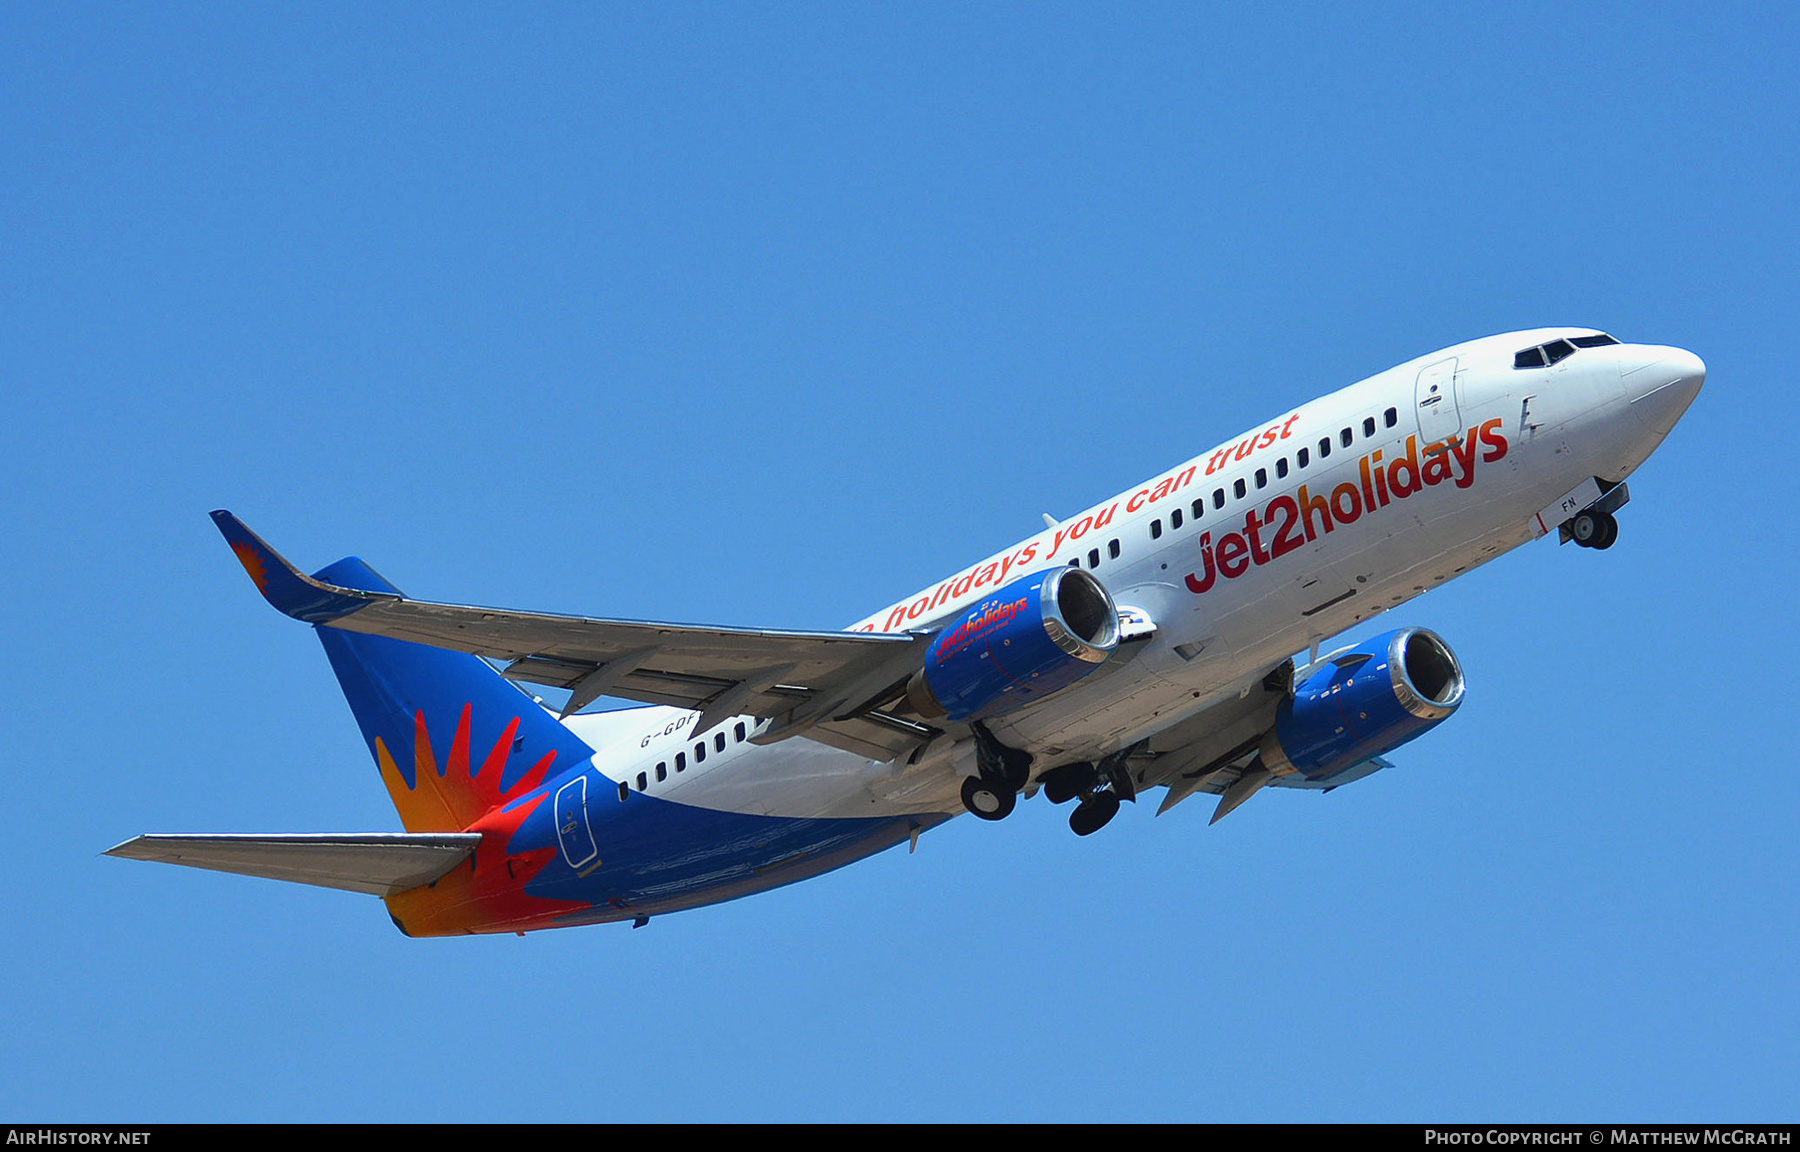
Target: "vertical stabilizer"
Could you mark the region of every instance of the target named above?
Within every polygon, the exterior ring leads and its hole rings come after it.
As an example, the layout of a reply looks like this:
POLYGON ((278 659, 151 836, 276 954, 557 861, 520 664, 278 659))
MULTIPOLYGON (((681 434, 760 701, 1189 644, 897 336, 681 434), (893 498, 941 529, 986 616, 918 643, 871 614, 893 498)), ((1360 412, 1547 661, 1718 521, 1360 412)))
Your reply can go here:
MULTIPOLYGON (((589 758, 593 751, 539 704, 475 655, 327 627, 315 628, 406 829, 410 832, 463 831, 486 813, 589 758)), ((315 579, 343 587, 398 594, 398 590, 353 556, 315 573, 315 579)))

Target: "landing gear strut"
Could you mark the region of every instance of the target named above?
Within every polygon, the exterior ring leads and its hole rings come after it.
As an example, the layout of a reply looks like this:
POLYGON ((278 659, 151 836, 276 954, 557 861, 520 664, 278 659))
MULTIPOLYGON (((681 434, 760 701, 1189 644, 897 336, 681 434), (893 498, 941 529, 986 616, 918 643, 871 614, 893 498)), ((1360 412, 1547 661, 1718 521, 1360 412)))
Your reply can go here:
POLYGON ((1578 514, 1569 522, 1571 537, 1579 546, 1601 550, 1610 548, 1617 538, 1619 530, 1616 520, 1610 512, 1590 510, 1578 514))
POLYGON ((961 796, 966 809, 978 817, 988 820, 1003 820, 1015 808, 1018 793, 1028 781, 1033 757, 1028 753, 1002 744, 980 720, 970 725, 975 737, 979 775, 964 779, 961 796))

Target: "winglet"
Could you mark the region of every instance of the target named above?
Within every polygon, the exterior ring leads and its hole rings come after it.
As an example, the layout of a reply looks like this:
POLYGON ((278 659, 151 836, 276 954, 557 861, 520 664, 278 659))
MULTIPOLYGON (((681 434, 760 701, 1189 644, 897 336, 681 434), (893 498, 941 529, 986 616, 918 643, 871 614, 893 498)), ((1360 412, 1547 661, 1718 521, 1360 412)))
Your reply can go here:
POLYGON ((374 602, 400 598, 389 593, 364 591, 325 583, 302 573, 272 548, 229 511, 216 510, 209 514, 259 591, 268 602, 286 615, 313 624, 328 623, 355 612, 374 602))

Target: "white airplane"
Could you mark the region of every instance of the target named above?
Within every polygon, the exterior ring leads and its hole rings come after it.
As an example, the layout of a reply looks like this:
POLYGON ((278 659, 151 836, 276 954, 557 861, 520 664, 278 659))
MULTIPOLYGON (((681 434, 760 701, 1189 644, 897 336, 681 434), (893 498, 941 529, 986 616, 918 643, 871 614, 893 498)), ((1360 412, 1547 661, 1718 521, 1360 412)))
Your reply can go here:
POLYGON ((790 884, 900 844, 963 811, 999 821, 1022 795, 1076 803, 1069 824, 1087 836, 1148 789, 1164 788, 1160 812, 1201 791, 1219 796, 1215 822, 1265 786, 1329 790, 1388 766, 1387 755, 1453 714, 1464 696, 1463 670, 1446 642, 1427 630, 1404 627, 1320 656, 1323 642, 1517 546, 1550 534, 1595 550, 1612 545, 1629 475, 1661 444, 1705 382, 1702 360, 1681 348, 1622 343, 1593 329, 1549 328, 1477 339, 1418 358, 1290 411, 1003 550, 838 632, 752 630, 570 617, 412 601, 355 557, 304 576, 226 511, 212 515, 264 597, 283 612, 314 625, 407 829, 404 833, 136 837, 111 853, 378 894, 407 935, 506 932, 649 917, 790 884), (512 682, 552 685, 571 692, 560 717, 512 682), (602 695, 647 706, 582 715, 602 695))

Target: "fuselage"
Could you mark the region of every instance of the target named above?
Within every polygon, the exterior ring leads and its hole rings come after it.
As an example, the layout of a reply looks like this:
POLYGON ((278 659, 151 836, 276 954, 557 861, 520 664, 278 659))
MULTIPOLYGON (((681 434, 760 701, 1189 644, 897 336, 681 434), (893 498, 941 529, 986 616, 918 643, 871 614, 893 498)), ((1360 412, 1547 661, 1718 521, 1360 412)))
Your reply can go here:
MULTIPOLYGON (((1138 630, 1097 673, 1040 701, 991 720, 994 734, 1035 756, 1035 771, 1106 755, 1233 697, 1282 661, 1543 534, 1539 512, 1585 483, 1619 484, 1661 443, 1705 380, 1700 359, 1678 348, 1615 343, 1592 330, 1552 328, 1487 337, 1434 352, 1292 409, 858 621, 851 631, 937 631, 1010 582, 1053 565, 1079 565, 1101 580, 1138 630)), ((542 859, 503 917, 472 921, 423 891, 389 899, 409 931, 499 931, 645 917, 791 883, 906 841, 963 810, 957 785, 974 770, 970 740, 936 739, 911 760, 876 762, 800 737, 757 745, 758 720, 739 716, 695 734, 695 712, 653 707, 570 717, 564 722, 596 752, 591 761, 543 784, 531 813, 511 833, 509 853, 542 859)))

